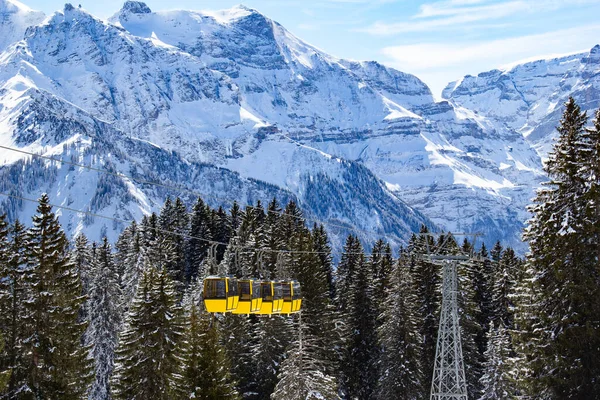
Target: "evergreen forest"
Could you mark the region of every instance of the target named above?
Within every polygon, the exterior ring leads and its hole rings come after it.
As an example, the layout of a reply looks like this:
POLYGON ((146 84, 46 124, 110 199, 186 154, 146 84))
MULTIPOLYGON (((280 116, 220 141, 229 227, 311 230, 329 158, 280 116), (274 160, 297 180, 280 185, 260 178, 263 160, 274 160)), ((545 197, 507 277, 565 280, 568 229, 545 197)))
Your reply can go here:
POLYGON ((367 249, 355 235, 349 235, 336 263, 324 226, 309 223, 296 203, 279 204, 277 198, 268 203, 215 209, 199 198, 190 208, 180 198, 166 200, 160 213, 151 214, 125 228, 116 243, 90 241, 83 235, 68 239, 46 194, 41 196, 34 219, 26 224, 0 216, 0 399, 109 399, 138 400, 197 399, 212 400, 429 399, 441 302, 441 266, 427 257, 431 248, 449 254, 470 254, 472 259, 459 265, 459 304, 462 344, 469 399, 600 399, 600 110, 591 123, 572 98, 566 104, 554 148, 545 167, 549 178, 530 206, 531 218, 523 234, 530 250, 523 258, 501 243, 481 244, 423 227, 402 248, 394 249, 382 238, 367 249), (298 280, 302 287, 302 313, 288 316, 211 315, 203 309, 202 282, 209 275, 298 280))

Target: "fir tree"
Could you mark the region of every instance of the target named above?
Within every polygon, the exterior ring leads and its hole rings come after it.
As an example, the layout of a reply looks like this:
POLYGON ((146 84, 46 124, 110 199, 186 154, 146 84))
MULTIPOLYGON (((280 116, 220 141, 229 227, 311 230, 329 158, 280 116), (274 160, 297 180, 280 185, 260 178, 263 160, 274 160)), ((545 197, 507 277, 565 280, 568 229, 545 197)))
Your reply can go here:
POLYGON ((194 300, 189 306, 187 327, 182 337, 180 379, 178 386, 179 395, 183 399, 191 398, 205 400, 237 400, 240 396, 235 389, 230 372, 230 367, 226 352, 219 342, 219 335, 216 325, 210 323, 210 316, 201 314, 194 300))
POLYGON ((481 378, 482 393, 481 400, 501 400, 514 398, 517 393, 509 362, 510 352, 510 337, 506 329, 502 325, 495 327, 492 325, 487 333, 488 343, 485 353, 485 358, 484 373, 481 378))
POLYGON ((518 273, 521 268, 521 262, 511 247, 503 251, 498 263, 492 289, 492 320, 497 326, 501 324, 509 330, 513 328, 513 317, 515 305, 514 302, 515 288, 518 278, 518 273))
MULTIPOLYGON (((92 270, 93 252, 89 242, 85 235, 80 233, 75 238, 74 242, 75 245, 73 251, 73 259, 77 273, 80 277, 82 286, 82 295, 86 296, 89 294, 90 288, 92 270)), ((80 321, 84 321, 87 320, 88 309, 86 301, 80 311, 80 321)))
POLYGON ((186 266, 185 253, 186 243, 185 236, 188 232, 188 226, 189 222, 188 218, 187 209, 179 197, 173 203, 168 197, 159 216, 159 222, 161 231, 160 235, 164 241, 168 244, 167 248, 171 249, 170 255, 167 256, 168 260, 166 261, 165 266, 176 286, 179 290, 183 289, 185 282, 186 266))
MULTIPOLYGON (((418 323, 418 329, 423 341, 422 350, 423 374, 426 380, 430 382, 433 375, 436 346, 436 342, 441 301, 441 271, 439 266, 435 264, 424 260, 422 256, 428 254, 428 249, 434 248, 433 239, 428 235, 427 227, 421 226, 421 236, 414 236, 409 243, 410 264, 409 268, 412 275, 415 288, 416 297, 417 313, 420 317, 418 323)), ((421 398, 429 397, 429 387, 425 387, 423 391, 421 398)))
POLYGON ((136 293, 139 281, 143 273, 144 267, 144 260, 142 254, 142 246, 143 248, 141 233, 135 220, 121 234, 116 244, 117 253, 115 256, 116 269, 120 272, 120 284, 122 291, 122 297, 121 304, 123 312, 126 312, 136 293))
POLYGON ((226 314, 218 325, 220 333, 221 344, 225 350, 229 360, 232 360, 231 369, 232 381, 236 382, 236 387, 237 391, 244 399, 256 396, 254 381, 256 370, 256 362, 253 356, 253 350, 257 344, 257 339, 254 335, 256 320, 255 316, 248 317, 241 315, 226 314))
POLYGON ((190 237, 187 254, 188 256, 186 278, 187 282, 191 282, 198 276, 203 276, 206 274, 201 269, 210 243, 200 238, 212 240, 213 238, 210 219, 211 212, 209 208, 200 197, 192 208, 192 214, 190 220, 190 237))
POLYGON ((325 273, 329 295, 332 300, 335 298, 335 286, 333 280, 333 262, 331 254, 331 248, 328 236, 323 225, 319 225, 315 224, 312 231, 313 237, 314 250, 319 258, 322 269, 322 273, 325 273))
POLYGON ((91 280, 88 300, 89 320, 88 330, 85 337, 87 345, 91 348, 90 353, 94 360, 95 366, 95 378, 89 394, 89 399, 110 399, 110 379, 114 366, 114 356, 117 345, 117 339, 121 324, 121 311, 119 305, 121 294, 118 275, 111 251, 111 246, 104 236, 102 244, 97 250, 91 280))
POLYGON ((339 399, 336 379, 326 373, 327 367, 320 357, 323 352, 318 341, 313 339, 301 318, 297 325, 297 338, 292 345, 280 369, 279 380, 271 396, 271 400, 310 400, 329 399, 334 400, 339 399))
MULTIPOLYGON (((6 388, 7 389, 10 378, 12 372, 9 368, 8 370, 4 370, 0 371, 0 395, 5 392, 6 388)), ((0 353, 3 353, 5 346, 5 342, 2 334, 0 332, 0 353)))
POLYGON ((17 220, 9 229, 10 239, 9 256, 5 270, 0 274, 5 277, 1 282, 5 285, 3 289, 6 296, 1 299, 5 305, 2 314, 6 318, 2 323, 6 341, 5 352, 0 352, 2 356, 2 364, 10 369, 11 373, 7 389, 9 397, 14 395, 17 390, 25 385, 27 373, 27 364, 24 358, 25 354, 23 344, 26 334, 24 321, 25 305, 29 292, 24 278, 26 261, 25 253, 26 235, 25 227, 17 220))
POLYGON ((390 282, 385 291, 386 296, 381 317, 382 323, 377 332, 381 349, 381 357, 379 365, 380 375, 375 398, 380 399, 404 399, 408 400, 421 398, 424 391, 428 389, 429 377, 423 377, 422 362, 421 357, 422 353, 421 344, 422 340, 418 331, 417 316, 415 312, 417 303, 414 284, 408 270, 408 263, 407 256, 403 255, 394 266, 390 278, 390 282))
POLYGON ((27 388, 36 398, 51 398, 72 399, 81 398, 86 391, 91 377, 87 349, 80 344, 85 327, 85 323, 78 322, 78 315, 84 299, 81 295, 81 283, 77 274, 76 268, 69 255, 67 238, 61 228, 57 218, 52 211, 48 196, 44 194, 40 199, 27 240, 27 252, 28 266, 25 278, 26 284, 31 290, 31 297, 25 302, 24 313, 27 335, 23 342, 27 359, 27 388))
POLYGON ((341 380, 342 389, 349 398, 368 399, 373 395, 377 382, 377 370, 378 352, 376 332, 377 308, 374 302, 375 287, 373 281, 373 273, 370 263, 365 262, 363 250, 358 239, 349 237, 342 260, 346 259, 346 264, 340 272, 340 285, 337 290, 341 301, 341 312, 346 324, 346 350, 342 361, 341 380))
MULTIPOLYGON (((531 210, 534 216, 529 222, 525 235, 531 250, 527 258, 527 265, 533 284, 534 301, 533 316, 518 318, 529 320, 532 324, 520 329, 518 334, 527 337, 533 334, 535 342, 544 344, 540 350, 531 349, 526 359, 527 369, 531 371, 528 387, 532 392, 547 393, 549 397, 562 398, 600 398, 600 383, 596 378, 600 373, 600 360, 591 354, 600 347, 600 313, 599 298, 597 249, 589 247, 587 227, 600 221, 589 222, 586 203, 590 185, 585 166, 590 146, 584 130, 587 117, 571 97, 567 103, 558 130, 559 136, 545 167, 550 179, 543 190, 539 191, 531 210)), ((516 341, 523 343, 525 338, 521 337, 516 341)))
POLYGON ((164 269, 160 271, 148 266, 140 280, 136 295, 126 319, 125 327, 120 336, 120 343, 118 348, 112 384, 113 397, 117 399, 171 399, 177 391, 177 373, 179 362, 176 352, 178 342, 182 334, 183 327, 172 281, 164 269))

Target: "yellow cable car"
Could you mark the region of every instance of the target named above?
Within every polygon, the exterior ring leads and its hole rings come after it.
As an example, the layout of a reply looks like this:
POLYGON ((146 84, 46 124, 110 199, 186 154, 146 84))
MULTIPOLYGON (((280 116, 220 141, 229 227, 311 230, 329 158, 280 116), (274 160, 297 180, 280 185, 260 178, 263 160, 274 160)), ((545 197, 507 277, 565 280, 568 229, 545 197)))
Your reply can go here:
POLYGON ((265 282, 261 282, 261 286, 262 304, 257 314, 268 315, 274 314, 278 314, 281 312, 283 305, 282 288, 281 283, 277 282, 267 281, 265 282))
POLYGON ((232 312, 238 307, 239 299, 237 281, 233 278, 212 276, 214 277, 207 277, 204 282, 203 298, 206 310, 211 313, 219 313, 232 312))
POLYGON ((300 311, 302 299, 301 294, 300 284, 296 281, 287 281, 281 283, 283 296, 284 301, 281 313, 286 314, 296 313, 300 311))
POLYGON ((251 279, 238 280, 238 286, 239 302, 237 308, 231 312, 234 314, 247 314, 256 313, 260 311, 262 305, 263 299, 261 295, 261 282, 251 279))

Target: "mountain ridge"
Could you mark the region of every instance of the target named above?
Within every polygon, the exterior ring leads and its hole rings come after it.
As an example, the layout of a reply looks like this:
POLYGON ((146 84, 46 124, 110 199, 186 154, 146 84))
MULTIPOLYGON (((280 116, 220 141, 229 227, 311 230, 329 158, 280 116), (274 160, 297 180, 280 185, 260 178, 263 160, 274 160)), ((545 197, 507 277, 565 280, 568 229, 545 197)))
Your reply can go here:
MULTIPOLYGON (((378 236, 402 237, 394 243, 399 245, 422 223, 453 231, 482 231, 487 243, 499 240, 525 251, 519 235, 529 215, 525 209, 544 176, 539 149, 519 131, 459 99, 459 89, 449 99, 436 102, 426 84, 416 77, 372 61, 349 61, 333 57, 304 42, 258 11, 242 6, 222 11, 152 11, 145 3, 129 1, 106 22, 70 5, 27 30, 21 43, 0 54, 0 134, 5 142, 43 153, 42 139, 61 127, 57 146, 74 141, 82 111, 99 132, 109 129, 117 142, 128 141, 155 147, 187 163, 205 163, 245 179, 255 179, 285 190, 314 216, 373 233, 360 238, 370 243, 378 236), (25 108, 41 101, 30 93, 41 92, 65 105, 73 118, 49 124, 46 117, 26 117, 25 108), (316 193, 326 199, 333 193, 338 193, 328 206, 318 204, 316 193)), ((165 196, 153 193, 151 199, 133 201, 140 213, 158 209, 165 196)), ((151 160, 132 160, 131 165, 151 165, 151 160)), ((149 189, 124 185, 135 194, 149 189)), ((347 232, 336 232, 336 243, 347 232)))

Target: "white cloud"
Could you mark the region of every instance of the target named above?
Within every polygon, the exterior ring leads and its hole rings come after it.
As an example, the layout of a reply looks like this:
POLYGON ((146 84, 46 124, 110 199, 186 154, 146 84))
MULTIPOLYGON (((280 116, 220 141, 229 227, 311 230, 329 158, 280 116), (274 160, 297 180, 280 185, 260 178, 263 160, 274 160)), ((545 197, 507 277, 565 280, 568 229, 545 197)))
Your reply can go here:
POLYGON ((393 35, 412 32, 426 32, 450 29, 459 29, 468 28, 470 23, 502 19, 511 16, 526 14, 532 14, 590 3, 592 0, 573 0, 569 1, 557 0, 518 0, 500 1, 478 0, 444 0, 421 5, 418 13, 408 18, 408 20, 397 22, 390 22, 378 21, 367 27, 358 30, 375 35, 393 35))
POLYGON ((440 91, 449 80, 458 79, 467 74, 474 74, 491 69, 504 67, 524 59, 532 60, 569 53, 572 54, 591 47, 600 42, 600 24, 595 24, 539 34, 493 40, 483 42, 443 43, 425 43, 385 47, 381 52, 389 59, 389 64, 403 71, 413 73, 425 80, 427 75, 436 82, 426 82, 431 85, 434 92, 440 91), (445 76, 445 82, 440 81, 440 76, 445 76))

